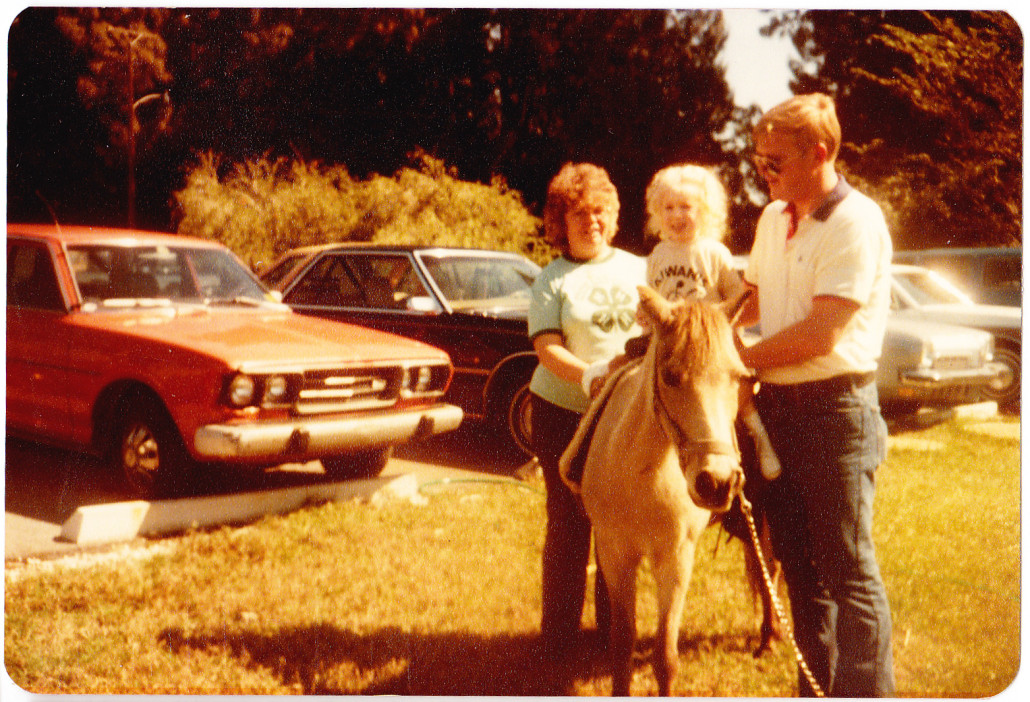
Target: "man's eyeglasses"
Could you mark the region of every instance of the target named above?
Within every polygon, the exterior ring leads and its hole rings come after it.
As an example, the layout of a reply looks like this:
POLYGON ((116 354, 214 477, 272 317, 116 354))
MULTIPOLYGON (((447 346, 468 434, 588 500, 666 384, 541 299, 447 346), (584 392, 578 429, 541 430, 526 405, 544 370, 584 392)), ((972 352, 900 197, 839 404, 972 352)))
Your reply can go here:
POLYGON ((754 154, 752 160, 759 169, 767 172, 773 175, 777 175, 782 171, 786 158, 767 157, 759 154, 754 154))

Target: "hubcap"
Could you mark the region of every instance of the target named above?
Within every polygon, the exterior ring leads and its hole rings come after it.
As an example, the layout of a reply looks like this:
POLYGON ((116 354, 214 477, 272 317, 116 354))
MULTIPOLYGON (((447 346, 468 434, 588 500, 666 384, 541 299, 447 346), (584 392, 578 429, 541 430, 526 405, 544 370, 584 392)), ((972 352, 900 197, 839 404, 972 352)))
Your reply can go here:
POLYGON ((532 453, 530 442, 532 428, 531 421, 531 395, 527 386, 523 386, 516 395, 509 412, 509 429, 517 445, 527 454, 532 453))
POLYGON ((999 394, 1008 390, 1014 382, 1014 374, 1010 368, 1006 367, 999 375, 997 378, 993 379, 989 385, 992 390, 999 394))
POLYGON ((122 448, 123 465, 126 475, 134 485, 141 486, 149 485, 153 481, 153 477, 159 467, 159 449, 157 439, 146 424, 136 424, 125 435, 122 448))

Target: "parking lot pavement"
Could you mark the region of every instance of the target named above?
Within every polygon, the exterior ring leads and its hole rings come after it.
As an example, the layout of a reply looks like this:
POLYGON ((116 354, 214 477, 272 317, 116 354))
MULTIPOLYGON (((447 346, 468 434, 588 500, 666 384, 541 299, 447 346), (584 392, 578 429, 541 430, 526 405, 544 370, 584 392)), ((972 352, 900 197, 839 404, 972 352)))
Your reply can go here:
MULTIPOLYGON (((113 479, 92 459, 30 443, 8 440, 5 447, 5 525, 4 542, 5 560, 50 559, 106 546, 72 543, 62 538, 63 528, 82 506, 109 505, 125 501, 113 479)), ((380 481, 369 485, 382 485, 401 475, 413 475, 416 485, 447 480, 466 480, 480 478, 485 474, 510 475, 519 464, 482 456, 483 439, 455 431, 455 436, 446 440, 432 440, 421 445, 404 446, 388 464, 380 481)), ((196 504, 208 516, 218 503, 209 499, 215 495, 278 490, 328 483, 319 463, 314 461, 306 464, 288 464, 263 473, 227 471, 196 491, 196 504)), ((86 525, 79 524, 78 531, 70 531, 81 538, 86 525)))
POLYGON ((45 558, 55 557, 76 552, 81 549, 76 544, 61 542, 59 538, 61 530, 60 525, 14 513, 5 510, 5 531, 4 535, 5 559, 21 559, 30 557, 45 558))

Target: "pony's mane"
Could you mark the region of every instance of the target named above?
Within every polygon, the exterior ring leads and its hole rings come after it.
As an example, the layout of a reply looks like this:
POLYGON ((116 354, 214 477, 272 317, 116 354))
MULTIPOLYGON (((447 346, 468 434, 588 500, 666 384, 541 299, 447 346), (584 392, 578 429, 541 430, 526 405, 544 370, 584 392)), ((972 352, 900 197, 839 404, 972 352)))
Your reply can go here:
POLYGON ((714 306, 703 302, 688 302, 674 306, 670 329, 671 333, 666 341, 670 353, 684 372, 694 376, 702 374, 705 370, 723 366, 735 356, 730 335, 726 333, 729 324, 725 314, 714 306))

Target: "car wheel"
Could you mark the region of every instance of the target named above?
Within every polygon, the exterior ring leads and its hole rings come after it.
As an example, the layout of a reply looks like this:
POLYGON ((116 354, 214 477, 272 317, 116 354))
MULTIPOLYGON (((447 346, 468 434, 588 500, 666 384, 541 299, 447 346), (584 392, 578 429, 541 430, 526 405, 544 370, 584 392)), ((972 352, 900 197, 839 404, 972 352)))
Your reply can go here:
POLYGON ((531 394, 529 388, 529 380, 517 385, 514 391, 509 394, 504 415, 506 432, 509 441, 515 449, 528 456, 532 454, 531 443, 531 394))
POLYGON ((152 499, 168 495, 177 481, 184 483, 188 473, 189 458, 175 425, 162 406, 155 400, 142 397, 124 405, 123 418, 118 430, 113 462, 127 492, 137 498, 152 499))
POLYGON ((994 360, 1002 364, 1006 370, 998 380, 987 386, 984 392, 987 399, 997 401, 999 408, 1008 408, 1017 405, 1020 399, 1021 369, 1021 351, 1019 347, 1008 343, 1001 343, 996 346, 994 360))
POLYGON ((392 454, 392 446, 387 448, 372 450, 342 456, 322 457, 321 462, 327 476, 335 480, 365 479, 375 477, 381 474, 385 468, 392 454))

